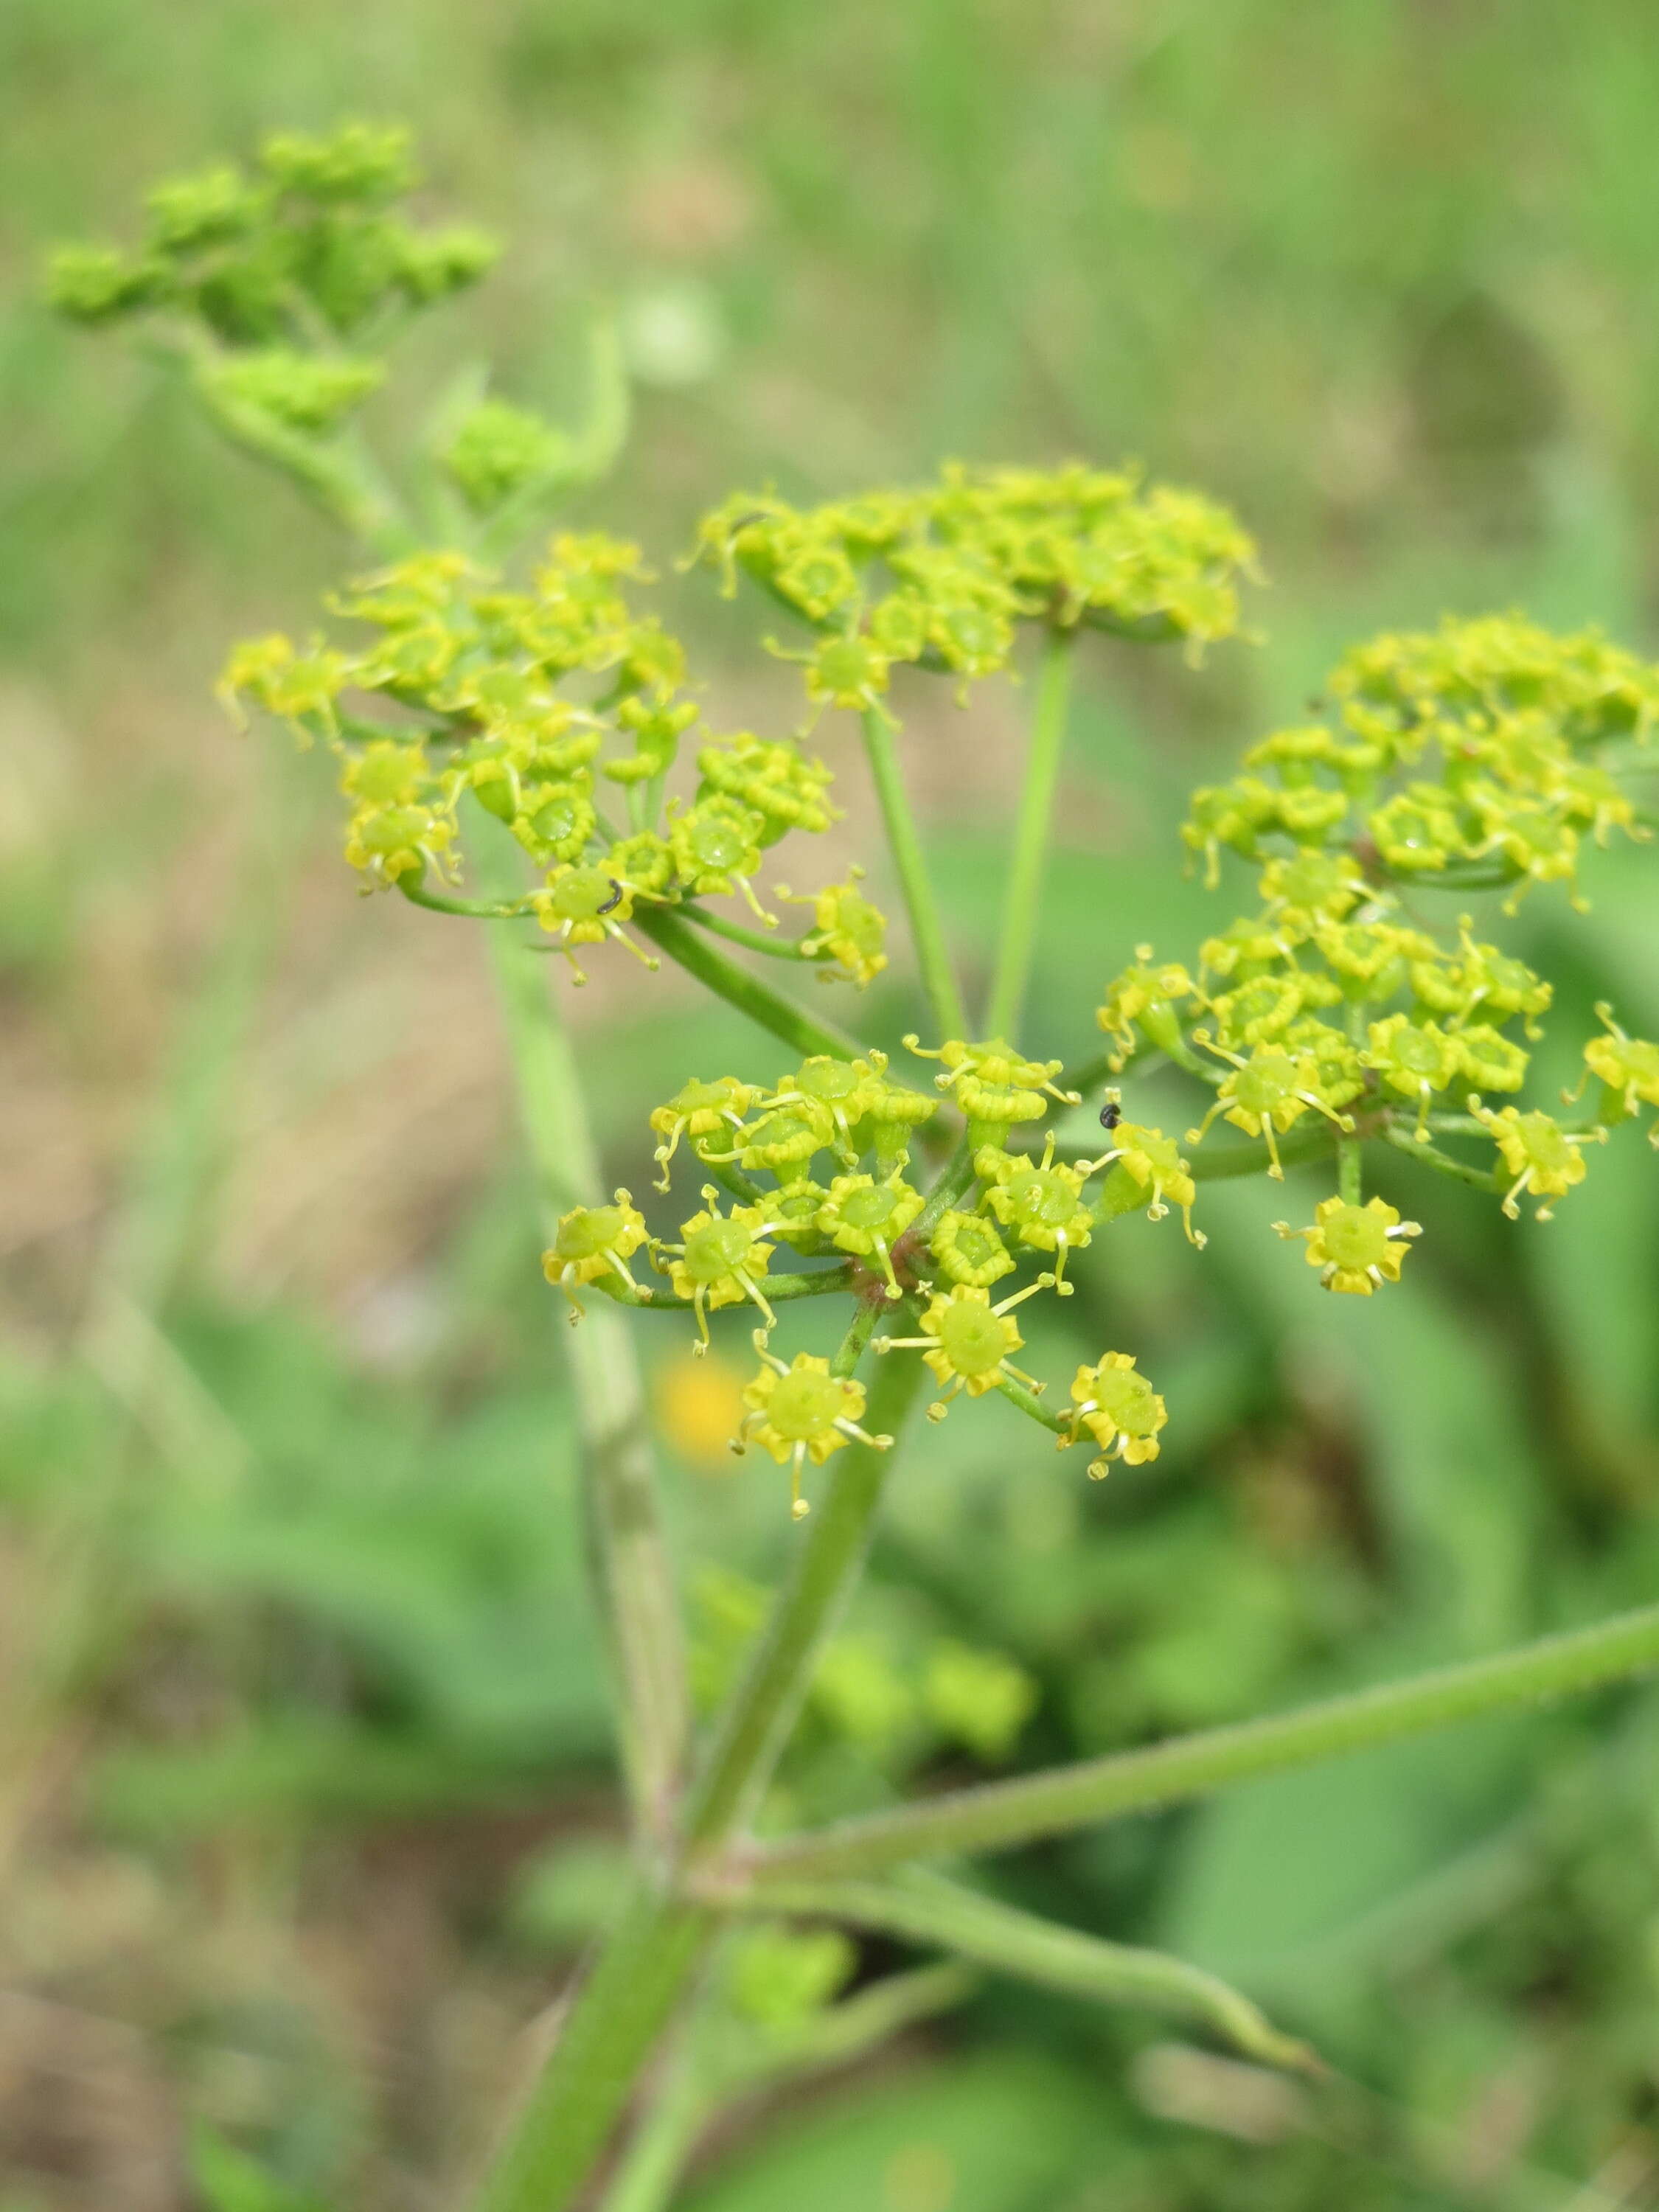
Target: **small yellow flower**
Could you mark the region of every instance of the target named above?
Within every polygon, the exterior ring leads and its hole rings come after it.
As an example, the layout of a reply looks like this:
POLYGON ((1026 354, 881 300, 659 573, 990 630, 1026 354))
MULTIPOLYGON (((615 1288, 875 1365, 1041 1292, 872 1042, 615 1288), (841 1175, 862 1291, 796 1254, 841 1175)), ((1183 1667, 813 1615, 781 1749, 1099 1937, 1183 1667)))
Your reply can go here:
POLYGON ((815 927, 799 940, 799 951, 810 960, 829 956, 829 963, 820 971, 822 980, 832 980, 838 975, 863 989, 889 964, 884 945, 887 926, 885 916, 856 888, 865 872, 853 866, 846 883, 831 884, 811 895, 797 895, 782 883, 775 887, 780 901, 813 907, 815 927))
POLYGON ((1087 1469, 1091 1479, 1101 1480, 1109 1473, 1111 1458, 1121 1458, 1131 1465, 1145 1463, 1159 1456, 1158 1434, 1168 1421, 1165 1403, 1136 1368, 1134 1356, 1109 1352, 1094 1366, 1079 1365, 1072 1387, 1071 1434, 1060 1439, 1060 1449, 1077 1443, 1085 1428, 1102 1448, 1102 1454, 1087 1469))
POLYGON ((879 1353, 896 1348, 918 1348, 944 1389, 944 1395, 929 1408, 929 1419, 942 1420, 951 1401, 964 1389, 970 1397, 981 1396, 1010 1378, 1036 1393, 1045 1387, 1012 1364, 1011 1357, 1024 1343, 1016 1325, 1006 1317, 1013 1308, 1053 1283, 1054 1277, 1045 1273, 1023 1290, 993 1305, 988 1288, 960 1283, 947 1292, 935 1292, 921 1316, 922 1334, 908 1339, 880 1338, 875 1343, 879 1353))
POLYGON ((994 1224, 980 1215, 951 1208, 942 1213, 932 1230, 928 1245, 941 1271, 953 1283, 986 1288, 1014 1269, 1015 1264, 994 1224))
POLYGON ((944 1071, 933 1079, 938 1089, 951 1091, 969 1124, 969 1133, 976 1143, 989 1141, 1014 1124, 1041 1118, 1046 1111, 1043 1094, 1066 1105, 1080 1103, 1079 1094, 1057 1090, 1053 1080, 1063 1066, 1059 1060, 1039 1063, 1022 1057, 1001 1037, 975 1044, 951 1038, 938 1049, 922 1048, 915 1032, 902 1041, 916 1056, 942 1060, 944 1071))
POLYGON ((349 824, 344 852, 349 863, 383 886, 390 887, 407 877, 418 884, 429 864, 440 876, 446 874, 455 836, 454 824, 444 815, 423 805, 368 804, 359 808, 349 824))
POLYGON ((892 1248, 923 1207, 922 1195, 904 1182, 896 1172, 879 1182, 867 1173, 835 1176, 817 1216, 817 1226, 838 1249, 857 1256, 874 1258, 886 1282, 886 1297, 895 1301, 902 1295, 893 1268, 892 1248))
MULTIPOLYGON (((1579 1148, 1588 1142, 1605 1140, 1605 1127, 1589 1133, 1568 1132, 1549 1115, 1538 1111, 1523 1113, 1511 1104, 1498 1112, 1483 1107, 1477 1098, 1470 1097, 1470 1109, 1492 1134, 1509 1173, 1516 1178, 1503 1200, 1503 1212, 1512 1219, 1519 1217, 1519 1194, 1525 1191, 1541 1200, 1562 1195, 1585 1177, 1586 1165, 1579 1148)), ((1535 1218, 1543 1221, 1552 1218, 1553 1207, 1540 1204, 1535 1218)))
POLYGON ((1149 944, 1135 947, 1135 962, 1109 983, 1097 1014, 1097 1026, 1113 1040, 1117 1067, 1136 1050, 1138 1028, 1153 1045, 1165 1050, 1181 1042, 1181 1018, 1176 1009, 1179 1001, 1197 996, 1197 987, 1183 966, 1169 963, 1153 965, 1154 951, 1149 944))
POLYGON ((668 837, 680 885, 696 896, 730 896, 735 886, 763 927, 776 927, 778 920, 761 907, 751 881, 762 861, 760 838, 764 827, 764 817, 737 799, 718 793, 699 801, 672 823, 668 837))
POLYGON ((701 1152, 700 1139, 739 1128, 760 1093, 758 1087, 728 1077, 706 1082, 695 1078, 686 1083, 671 1101, 652 1110, 648 1125, 667 1141, 658 1147, 653 1157, 665 1173, 654 1188, 665 1192, 670 1188, 670 1164, 683 1134, 690 1138, 694 1148, 701 1152))
MULTIPOLYGON (((1607 1097, 1616 1103, 1623 1115, 1634 1115, 1638 1102, 1659 1106, 1659 1046, 1644 1039, 1630 1037, 1613 1019, 1609 1005, 1600 1001, 1595 1009, 1608 1034, 1591 1040, 1583 1049, 1587 1070, 1604 1085, 1607 1097)), ((1650 1131, 1650 1141, 1659 1147, 1659 1122, 1657 1119, 1650 1131)))
POLYGON ((1308 1264, 1322 1268, 1322 1286, 1338 1293, 1369 1295, 1385 1283, 1398 1282, 1407 1245, 1400 1240, 1413 1239, 1421 1233, 1419 1224, 1402 1221, 1397 1210, 1376 1196, 1362 1206, 1333 1196, 1317 1206, 1314 1227, 1294 1230, 1283 1222, 1273 1224, 1280 1236, 1306 1239, 1308 1264))
POLYGON ((1463 1069, 1464 1059, 1457 1039, 1443 1031, 1433 1022, 1414 1023, 1402 1012, 1369 1024, 1369 1048, 1361 1055, 1364 1065, 1377 1072, 1388 1089, 1418 1103, 1417 1139, 1427 1140, 1427 1117, 1433 1096, 1457 1079, 1463 1069))
POLYGON ((1145 1205, 1150 1219, 1160 1219, 1167 1213, 1166 1195, 1181 1209, 1188 1240, 1201 1249, 1207 1240, 1191 1228, 1191 1208, 1197 1194, 1188 1161, 1181 1154, 1175 1141, 1156 1128, 1126 1121, 1116 1124, 1112 1148, 1089 1166, 1088 1173, 1115 1164, 1115 1173, 1103 1188, 1097 1213, 1102 1219, 1145 1205))
POLYGON ((634 943, 621 925, 632 916, 634 889, 614 876, 605 865, 563 864, 552 870, 545 888, 532 894, 531 904, 543 928, 557 938, 579 986, 588 980, 575 958, 574 945, 603 943, 607 938, 622 944, 650 970, 656 970, 661 963, 634 943))
MULTIPOLYGON (((1231 1063, 1231 1070, 1218 1090, 1215 1101, 1199 1126, 1187 1133, 1187 1142, 1198 1145, 1218 1114, 1252 1137, 1264 1137, 1270 1157, 1269 1176, 1277 1180, 1284 1179, 1274 1134, 1287 1132, 1308 1108, 1316 1109, 1344 1133, 1352 1129, 1352 1118, 1337 1110, 1325 1094, 1328 1087, 1313 1055, 1257 1046, 1248 1061, 1223 1047, 1210 1043, 1209 1048, 1231 1063)), ((1200 1032, 1195 1041, 1209 1042, 1200 1032)))
POLYGON ((763 1313, 769 1329, 776 1319, 759 1285, 767 1272, 775 1247, 763 1240, 777 1227, 761 1206, 736 1206, 726 1216, 718 1212, 719 1192, 712 1184, 703 1189, 707 1207, 682 1224, 682 1242, 657 1247, 660 1252, 677 1255, 667 1269, 674 1293, 693 1304, 700 1336, 699 1356, 709 1348, 706 1311, 749 1299, 763 1313))
POLYGON ((887 1062, 884 1054, 874 1050, 866 1057, 848 1060, 825 1054, 811 1055, 760 1103, 764 1110, 798 1108, 823 1130, 821 1143, 837 1139, 837 1148, 849 1163, 857 1158, 859 1147, 852 1141, 854 1125, 861 1121, 878 1100, 884 1087, 881 1079, 887 1062))
POLYGON ((991 1145, 981 1147, 975 1156, 975 1172, 988 1187, 984 1201, 1006 1229, 1011 1229, 1023 1246, 1055 1254, 1054 1286, 1060 1296, 1069 1295, 1073 1287, 1064 1279, 1068 1251, 1085 1249, 1091 1241, 1093 1217, 1081 1194, 1093 1164, 1073 1167, 1054 1164, 1054 1138, 1050 1131, 1040 1162, 1016 1157, 991 1145))
POLYGON ((620 1277, 631 1291, 639 1289, 626 1263, 647 1239, 645 1220, 633 1206, 629 1190, 618 1188, 611 1206, 576 1208, 561 1217, 552 1248, 543 1255, 544 1270, 549 1281, 563 1291, 571 1305, 573 1323, 580 1317, 581 1308, 575 1288, 611 1273, 620 1277))
POLYGON ((787 1365, 767 1351, 764 1333, 757 1331, 753 1340, 764 1364, 742 1395, 746 1411, 732 1449, 741 1454, 750 1441, 758 1441, 779 1465, 789 1463, 792 1470, 792 1515, 799 1520, 811 1510, 800 1491, 801 1468, 808 1458, 816 1467, 852 1440, 879 1450, 891 1447, 892 1437, 872 1435, 859 1425, 866 1407, 866 1388, 854 1379, 833 1376, 827 1358, 801 1352, 787 1365))

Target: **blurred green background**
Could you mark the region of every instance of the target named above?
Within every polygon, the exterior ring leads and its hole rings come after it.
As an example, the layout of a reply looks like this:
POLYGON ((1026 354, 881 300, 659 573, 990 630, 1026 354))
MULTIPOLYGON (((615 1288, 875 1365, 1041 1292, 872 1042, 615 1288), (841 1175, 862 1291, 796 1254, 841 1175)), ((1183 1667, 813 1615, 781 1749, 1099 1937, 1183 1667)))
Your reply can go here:
MULTIPOLYGON (((0 0, 0 2203, 7 2212, 435 2208, 450 2200, 521 2046, 602 1906, 617 1811, 575 1551, 568 1419, 481 948, 465 926, 361 902, 335 855, 327 775, 237 740, 211 699, 225 641, 304 625, 339 550, 285 489, 217 447, 143 362, 55 326, 34 302, 40 249, 59 237, 125 233, 153 177, 243 149, 267 129, 406 116, 434 203, 499 227, 512 248, 478 301, 433 325, 412 381, 489 350, 508 396, 557 407, 593 301, 613 306, 637 386, 625 462, 581 514, 645 541, 714 685, 719 719, 760 728, 794 696, 753 640, 764 625, 671 563, 696 515, 737 483, 829 495, 944 458, 1137 457, 1239 507, 1265 549, 1260 645, 1091 659, 1046 910, 1032 1038, 1075 1056, 1102 984, 1143 936, 1172 954, 1231 914, 1178 873, 1181 794, 1277 716, 1294 714, 1346 639, 1393 623, 1517 605, 1659 650, 1659 43, 1644 0, 0 0)), ((1600 1157, 1553 1225, 1509 1226, 1472 1194, 1389 1190, 1431 1224, 1405 1287, 1356 1315, 1266 1231, 1285 1200, 1228 1185, 1206 1192, 1203 1261, 1143 1221, 1114 1228, 1031 1358, 1121 1341, 1158 1376, 1172 1420, 1164 1457, 1102 1491, 1001 1407, 958 1414, 908 1457, 862 1607, 833 1655, 786 1793, 797 1817, 1009 1763, 1038 1763, 1285 1703, 1651 1595, 1659 1564, 1659 1168, 1644 1145, 1600 1157), (965 1728, 950 1681, 963 1650, 1021 1670, 1002 1739, 965 1728)), ((688 2212, 1319 2212, 1659 2204, 1659 1698, 1633 1693, 1468 1730, 1026 1853, 995 1870, 1008 1896, 1214 1965, 1315 2038, 1340 2078, 1291 2094, 1145 2024, 991 1984, 894 2056, 749 2099, 712 2131, 681 2198, 688 2212)), ((643 1328, 677 1537, 711 1690, 790 1542, 775 1485, 724 1450, 738 1370, 643 1328)), ((645 1114, 693 1066, 777 1073, 775 1055, 665 980, 608 965, 579 1008, 615 1179, 642 1179, 645 1114)), ((919 700, 910 759, 970 964, 982 958, 1024 697, 988 688, 970 716, 919 700)), ((1659 927, 1651 861, 1597 860, 1577 919, 1547 894, 1528 907, 1528 955, 1558 979, 1559 1063, 1614 999, 1628 1027, 1659 1025, 1659 927)), ((901 985, 871 994, 878 1026, 910 1018, 901 985)))

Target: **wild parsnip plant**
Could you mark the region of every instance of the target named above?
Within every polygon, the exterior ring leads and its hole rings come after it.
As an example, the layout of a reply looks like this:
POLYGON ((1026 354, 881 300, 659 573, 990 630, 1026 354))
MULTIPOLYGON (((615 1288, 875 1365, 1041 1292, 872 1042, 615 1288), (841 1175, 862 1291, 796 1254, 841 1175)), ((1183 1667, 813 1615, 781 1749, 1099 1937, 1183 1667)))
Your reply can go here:
POLYGON ((1505 615, 1358 646, 1332 671, 1320 717, 1253 744, 1237 778, 1193 795, 1188 861, 1239 887, 1239 912, 1196 949, 1146 946, 1100 990, 1098 1060, 1067 1071, 1023 1020, 1074 663, 1091 631, 1197 652, 1238 634, 1252 544, 1224 508, 1126 472, 945 467, 935 482, 798 508, 769 490, 737 495, 703 522, 690 558, 764 611, 760 644, 801 669, 799 717, 768 732, 709 729, 688 650, 649 610, 650 571, 632 544, 545 529, 558 501, 611 458, 625 404, 601 333, 590 422, 574 433, 471 387, 450 393, 400 470, 376 459, 362 422, 402 323, 482 275, 495 251, 477 233, 419 225, 404 134, 354 125, 327 138, 274 138, 250 173, 228 167, 158 187, 138 249, 64 252, 52 282, 66 313, 137 325, 189 378, 213 422, 329 509, 375 565, 343 585, 317 630, 237 647, 222 685, 237 714, 277 718, 337 763, 347 861, 366 888, 487 926, 547 1225, 546 1276, 568 1313, 599 1608, 609 1631, 635 1849, 631 1894, 481 2184, 488 2212, 552 2212, 582 2193, 629 2115, 613 2203, 662 2203, 712 2105, 753 2079, 856 2048, 963 1993, 962 1967, 926 1969, 842 1999, 851 1952, 823 1923, 882 1930, 988 1971, 1190 2015, 1267 2063, 1316 2063, 1243 1997, 1193 1967, 1019 1914, 917 1863, 1011 1844, 1659 1664, 1659 1607, 1310 1709, 903 1805, 818 1832, 755 1838, 755 1820, 823 1650, 857 1580, 912 1408, 959 1420, 996 1392, 1097 1476, 1157 1458, 1170 1409, 1132 1347, 1104 1344, 1068 1377, 1018 1365, 1030 1300, 1065 1297, 1115 1220, 1143 1212, 1202 1246, 1205 1182, 1309 1165, 1325 1183, 1306 1218, 1279 1222, 1328 1293, 1369 1297, 1398 1283, 1444 1176, 1547 1223, 1610 1139, 1659 1103, 1659 1050, 1604 1006, 1571 1097, 1543 1097, 1530 1075, 1553 987, 1496 939, 1523 896, 1578 893, 1583 844, 1650 835, 1629 773, 1652 763, 1659 672, 1591 633, 1563 638, 1505 615), (676 1577, 662 1539, 628 1309, 708 1341, 709 1314, 744 1310, 754 1356, 734 1447, 776 1462, 787 1571, 767 1624, 706 1741, 692 1741, 676 1577), (957 694, 1035 661, 1035 712, 988 1003, 967 1008, 909 804, 894 672, 934 673, 957 694), (634 1187, 604 1192, 556 988, 620 959, 682 967, 781 1048, 769 1083, 696 1066, 641 1127, 634 1187), (857 724, 915 957, 915 1023, 899 1064, 858 1034, 859 992, 890 967, 889 927, 853 871, 825 881, 808 842, 831 824, 848 717, 857 724), (1191 1081, 1191 1126, 1153 1126, 1133 1102, 1155 1067, 1191 1081), (1380 1151, 1421 1170, 1421 1224, 1368 1187, 1380 1151), (824 1300, 817 1350, 775 1354, 776 1307, 824 1300), (757 960, 842 988, 836 1019, 763 978, 757 960), (635 1197, 647 1178, 672 1201, 672 1233, 653 1231, 635 1197), (677 2058, 647 2094, 648 2061, 678 2016, 677 2058), (1498 921, 1477 926, 1467 902, 1499 892, 1498 921))

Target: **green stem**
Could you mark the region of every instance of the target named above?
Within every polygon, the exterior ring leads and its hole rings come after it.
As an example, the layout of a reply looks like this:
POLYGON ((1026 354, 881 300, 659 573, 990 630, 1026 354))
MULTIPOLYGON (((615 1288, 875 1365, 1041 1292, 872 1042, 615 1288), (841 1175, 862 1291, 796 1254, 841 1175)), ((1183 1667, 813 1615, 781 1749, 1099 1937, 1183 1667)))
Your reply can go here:
POLYGON ((950 1209, 975 1182, 974 1146, 970 1139, 964 1133, 928 1194, 922 1210, 908 1233, 909 1240, 917 1246, 925 1243, 945 1212, 950 1209))
MULTIPOLYGON (((1189 1172, 1196 1182, 1228 1180, 1266 1173, 1271 1164, 1270 1155, 1263 1143, 1223 1143, 1194 1147, 1188 1161, 1189 1172)), ((1322 1120, 1319 1126, 1279 1139, 1278 1149, 1281 1164, 1288 1168, 1329 1156, 1334 1146, 1334 1133, 1330 1125, 1322 1120)), ((1059 1147, 1061 1157, 1069 1159, 1097 1157, 1099 1146, 1075 1147, 1059 1147)), ((1109 1136, 1101 1141, 1109 1148, 1109 1136)))
POLYGON ((919 1858, 1018 1844, 1481 1716, 1594 1688, 1659 1666, 1658 1604, 1498 1654, 1327 1700, 1296 1711, 1170 1740, 1158 1745, 948 1795, 916 1805, 848 1821, 753 1851, 740 1870, 758 1885, 868 1873, 919 1858))
POLYGON ((708 1910, 659 1897, 642 1888, 629 1908, 562 2025, 552 2057, 537 2078, 477 2199, 477 2212, 562 2212, 580 2189, 629 2100, 641 2065, 666 2022, 712 1936, 714 1922, 708 1910))
POLYGON ((684 2049, 666 2069, 605 2191, 599 2212, 667 2212, 714 2103, 694 2049, 684 2049))
MULTIPOLYGON (((623 1766, 635 1809, 647 1835, 663 1836, 681 1778, 690 1723, 683 1638, 674 1583, 658 1516, 644 1389, 627 1322, 598 1303, 568 1337, 583 1451, 582 1490, 596 1588, 618 1686, 623 1766)), ((593 1200, 600 1188, 600 1168, 586 1119, 573 1048, 555 1012, 546 968, 516 932, 498 922, 488 933, 540 1200, 544 1234, 550 1243, 561 1212, 593 1200)))
POLYGON ((660 950, 763 1028, 805 1055, 824 1054, 837 1058, 855 1058, 862 1048, 842 1030, 820 1022, 719 953, 678 915, 666 908, 639 908, 633 916, 635 927, 660 950))
POLYGON ((1006 1375, 999 1376, 996 1386, 1000 1393, 1024 1413, 1058 1437, 1069 1437, 1069 1425, 1063 1418, 1044 1405, 1032 1390, 1006 1375))
MULTIPOLYGON (((1339 1197, 1347 1205, 1358 1207, 1363 1199, 1363 1139, 1349 1135, 1339 1138, 1336 1146, 1339 1197)), ((1349 1041, 1358 1050, 1365 1041, 1366 1006, 1356 998, 1347 1002, 1346 1027, 1349 1041)))
POLYGON ((1427 1141, 1419 1141, 1404 1129, 1389 1124, 1382 1131, 1386 1141, 1409 1158, 1439 1174, 1487 1193, 1495 1193, 1505 1188, 1507 1178, 1498 1171, 1480 1169, 1448 1155, 1427 1141))
POLYGON ((899 877, 926 995, 939 1038, 967 1036, 967 1018, 902 780, 895 740, 896 724, 878 704, 866 710, 861 720, 866 750, 884 826, 899 877))
POLYGON ((858 1310, 830 1364, 830 1375, 845 1379, 854 1374, 868 1344, 885 1302, 872 1297, 862 1299, 858 1310))
POLYGON ((1136 1052, 1121 1055, 1115 1048, 1108 1047, 1081 1063, 1076 1068, 1066 1070, 1058 1079, 1059 1088, 1077 1092, 1086 1100, 1092 1091, 1109 1080, 1118 1081, 1146 1048, 1138 1046, 1136 1052))
MULTIPOLYGON (((856 1443, 836 1455, 828 1492, 814 1512, 788 1583, 778 1599, 746 1674, 722 1721, 688 1809, 684 1832, 693 1850, 720 1846, 749 1819, 770 1778, 805 1692, 817 1654, 837 1621, 864 1565, 890 1453, 856 1443)), ((863 1424, 872 1432, 898 1436, 924 1376, 921 1363, 915 1355, 892 1355, 878 1368, 863 1424)))
MULTIPOLYGON (((1195 1182, 1227 1180, 1266 1172, 1272 1163, 1265 1144, 1224 1144, 1194 1150, 1189 1160, 1189 1171, 1195 1182)), ((1334 1134, 1330 1124, 1321 1120, 1320 1126, 1279 1139, 1278 1147, 1280 1164, 1288 1168, 1328 1156, 1334 1148, 1334 1134)))
MULTIPOLYGON (((846 1291, 854 1286, 856 1263, 849 1261, 829 1268, 760 1278, 768 1299, 774 1304, 846 1291)), ((694 1299, 652 1286, 632 1288, 619 1276, 613 1274, 595 1279, 586 1288, 600 1292, 615 1305, 665 1312, 696 1310, 694 1299)))
POLYGON ((811 963, 825 956, 803 951, 800 939, 769 938, 764 932, 750 929, 689 902, 678 908, 680 917, 744 948, 775 958, 811 963))
POLYGON ((1164 1953, 1112 1942, 1043 1919, 940 1878, 914 1874, 897 1881, 836 1881, 769 1885, 759 1902, 761 1909, 833 1918, 919 1944, 939 1947, 983 1966, 1094 2002, 1141 2007, 1209 2026, 1246 2056, 1262 2063, 1307 2072, 1317 2065, 1307 2046, 1276 2030, 1258 2007, 1214 1975, 1164 1953))
POLYGON ((398 878, 398 888, 404 898, 416 906, 434 912, 465 918, 499 921, 528 918, 533 911, 527 900, 502 902, 468 901, 432 893, 404 877, 398 878))
POLYGON ((985 1018, 987 1036, 1014 1037, 1034 953, 1049 831, 1066 731, 1074 632, 1051 628, 1047 634, 1039 677, 1036 707, 1024 781, 1000 937, 998 957, 985 1018))

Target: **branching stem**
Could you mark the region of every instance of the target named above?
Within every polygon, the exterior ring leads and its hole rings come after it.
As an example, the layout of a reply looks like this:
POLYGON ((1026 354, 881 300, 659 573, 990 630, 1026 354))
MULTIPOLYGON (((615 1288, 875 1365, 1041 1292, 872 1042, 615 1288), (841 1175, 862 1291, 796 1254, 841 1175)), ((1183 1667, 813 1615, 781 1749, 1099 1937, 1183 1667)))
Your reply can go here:
POLYGON ((634 925, 665 953, 766 1030, 805 1055, 824 1054, 843 1058, 857 1056, 861 1048, 857 1041, 841 1030, 815 1018, 719 952, 672 908, 660 907, 635 908, 634 925))
POLYGON ((734 1872, 758 1886, 870 1874, 913 1860, 1009 1847, 1482 1716, 1588 1690, 1659 1667, 1659 1604, 1508 1650, 1324 1701, 1296 1711, 1177 1738, 1158 1745, 937 1797, 929 1802, 852 1820, 754 1851, 734 1872))

